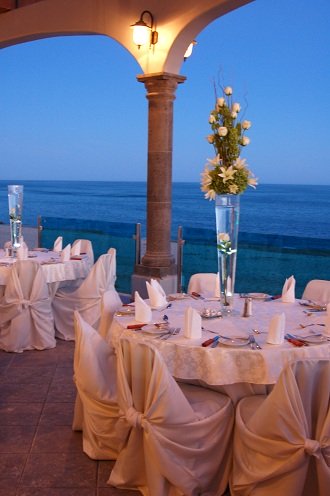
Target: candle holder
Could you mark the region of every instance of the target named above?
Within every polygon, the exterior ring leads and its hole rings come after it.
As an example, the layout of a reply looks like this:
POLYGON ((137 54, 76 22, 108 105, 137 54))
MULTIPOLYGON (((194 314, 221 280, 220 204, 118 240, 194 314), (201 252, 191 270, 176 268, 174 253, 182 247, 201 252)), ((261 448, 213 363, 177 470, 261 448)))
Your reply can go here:
POLYGON ((22 219, 23 197, 23 185, 8 185, 8 199, 9 211, 10 227, 10 231, 12 250, 13 256, 16 256, 17 251, 21 244, 22 230, 22 219))

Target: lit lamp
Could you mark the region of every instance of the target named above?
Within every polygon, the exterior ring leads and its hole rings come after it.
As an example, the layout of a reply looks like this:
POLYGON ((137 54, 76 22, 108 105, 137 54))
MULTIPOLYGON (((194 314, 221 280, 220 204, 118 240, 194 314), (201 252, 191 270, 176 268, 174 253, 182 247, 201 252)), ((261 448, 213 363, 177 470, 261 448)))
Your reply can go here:
POLYGON ((154 20, 152 15, 150 11, 146 10, 142 12, 139 20, 135 24, 131 25, 133 32, 133 42, 138 46, 139 50, 141 46, 147 44, 149 40, 150 46, 155 45, 158 41, 158 32, 155 30, 153 30, 154 24, 154 20), (142 18, 147 14, 150 18, 150 25, 146 23, 142 18))
POLYGON ((194 39, 189 45, 184 55, 184 62, 192 53, 194 45, 198 44, 197 43, 196 39, 195 41, 194 39))

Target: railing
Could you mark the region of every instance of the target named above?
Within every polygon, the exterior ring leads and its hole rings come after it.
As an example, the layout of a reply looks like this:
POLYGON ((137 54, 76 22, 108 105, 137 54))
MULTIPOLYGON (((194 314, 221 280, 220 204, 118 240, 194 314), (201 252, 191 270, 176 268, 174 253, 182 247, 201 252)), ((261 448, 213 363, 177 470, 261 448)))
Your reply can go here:
MULTIPOLYGON (((255 291, 276 294, 280 294, 285 278, 293 274, 296 279, 296 296, 300 297, 307 282, 312 279, 330 279, 330 239, 321 239, 245 233, 241 232, 239 236, 235 291, 240 292, 255 291)), ((117 248, 117 290, 124 293, 131 293, 131 276, 134 270, 134 265, 140 263, 145 250, 145 237, 141 224, 136 224, 41 217, 39 246, 51 247, 58 235, 62 235, 64 244, 71 243, 78 238, 87 238, 91 240, 94 248, 95 259, 111 247, 117 248)), ((177 239, 171 242, 171 248, 176 260, 178 271, 178 291, 185 291, 191 275, 197 272, 217 272, 216 234, 210 229, 184 228, 179 227, 177 239)))
MULTIPOLYGON (((285 278, 295 275, 296 281, 296 296, 301 297, 304 287, 310 279, 323 279, 330 280, 330 239, 307 238, 266 234, 240 233, 239 235, 235 292, 242 292, 258 291, 273 294, 280 294, 282 289, 285 278)), ((197 272, 217 272, 217 266, 216 237, 214 231, 206 229, 185 228, 182 233, 185 241, 184 248, 183 273, 183 287, 187 286, 190 276, 197 272)))
POLYGON ((102 254, 106 253, 111 246, 117 250, 117 275, 116 287, 119 292, 126 293, 130 293, 131 281, 131 276, 134 270, 136 245, 136 225, 127 223, 85 220, 47 217, 41 217, 38 219, 39 239, 39 246, 46 247, 52 247, 55 240, 59 235, 63 236, 63 245, 71 243, 76 239, 87 239, 91 240, 94 252, 95 260, 102 254))

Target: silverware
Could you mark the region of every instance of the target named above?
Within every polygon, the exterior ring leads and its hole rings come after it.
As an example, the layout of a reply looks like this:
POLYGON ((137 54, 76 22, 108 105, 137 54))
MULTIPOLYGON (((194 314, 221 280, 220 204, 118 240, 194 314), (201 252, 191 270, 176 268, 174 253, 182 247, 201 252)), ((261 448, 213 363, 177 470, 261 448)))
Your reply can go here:
POLYGON ((266 331, 261 331, 257 329, 252 329, 252 331, 256 334, 265 334, 268 332, 266 331))
POLYGON ((256 349, 260 350, 262 349, 260 345, 259 345, 255 339, 254 335, 253 334, 249 334, 249 340, 251 349, 256 349))
POLYGON ((173 336, 173 335, 177 335, 180 332, 181 328, 171 328, 165 333, 164 333, 156 338, 157 340, 157 338, 161 340, 166 340, 173 336))
POLYGON ((305 328, 309 326, 319 325, 320 326, 325 326, 325 324, 321 323, 311 323, 309 324, 299 324, 300 329, 301 328, 305 328))

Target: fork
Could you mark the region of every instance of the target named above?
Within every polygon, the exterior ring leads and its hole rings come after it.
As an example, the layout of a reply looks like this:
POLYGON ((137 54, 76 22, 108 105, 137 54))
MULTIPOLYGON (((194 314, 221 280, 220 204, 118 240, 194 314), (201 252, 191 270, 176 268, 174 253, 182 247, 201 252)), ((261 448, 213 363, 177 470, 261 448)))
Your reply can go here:
POLYGON ((177 335, 180 332, 181 328, 171 328, 167 333, 163 334, 157 338, 161 339, 159 340, 166 340, 173 336, 173 335, 177 335))
POLYGON ((260 350, 261 349, 262 349, 260 345, 259 345, 255 339, 254 335, 253 334, 249 334, 249 340, 251 349, 255 350, 256 349, 260 350))

